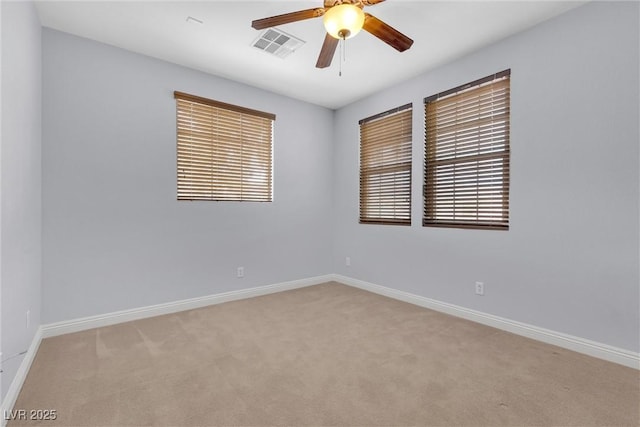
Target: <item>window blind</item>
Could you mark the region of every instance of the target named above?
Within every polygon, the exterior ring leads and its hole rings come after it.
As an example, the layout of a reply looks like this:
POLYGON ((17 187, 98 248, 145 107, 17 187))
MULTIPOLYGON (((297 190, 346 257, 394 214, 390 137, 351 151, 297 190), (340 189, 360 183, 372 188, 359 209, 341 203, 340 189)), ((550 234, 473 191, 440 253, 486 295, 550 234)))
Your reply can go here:
POLYGON ((412 131, 412 103, 388 111, 359 121, 360 128, 360 223, 411 225, 411 171, 412 157, 411 153, 412 131))
POLYGON ((424 226, 502 229, 508 229, 509 225, 510 125, 510 69, 425 99, 425 123, 424 226))
POLYGON ((174 96, 176 100, 177 118, 177 200, 251 201, 262 202, 272 202, 272 132, 275 115, 191 95, 175 91, 174 96))

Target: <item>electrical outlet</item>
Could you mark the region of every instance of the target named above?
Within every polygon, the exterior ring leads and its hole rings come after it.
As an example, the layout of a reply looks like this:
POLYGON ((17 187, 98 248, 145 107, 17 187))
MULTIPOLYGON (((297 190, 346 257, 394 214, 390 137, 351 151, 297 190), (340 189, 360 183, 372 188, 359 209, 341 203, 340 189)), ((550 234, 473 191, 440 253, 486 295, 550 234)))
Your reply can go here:
POLYGON ((351 266, 351 261, 350 257, 346 257, 345 260, 345 265, 347 266, 351 266))
POLYGON ((29 329, 30 325, 30 310, 27 310, 26 313, 26 329, 29 329))
POLYGON ((238 267, 237 270, 237 277, 239 278, 243 278, 244 276, 244 267, 238 267))
POLYGON ((484 294, 484 283, 482 282, 475 282, 475 294, 481 296, 485 295, 484 294))

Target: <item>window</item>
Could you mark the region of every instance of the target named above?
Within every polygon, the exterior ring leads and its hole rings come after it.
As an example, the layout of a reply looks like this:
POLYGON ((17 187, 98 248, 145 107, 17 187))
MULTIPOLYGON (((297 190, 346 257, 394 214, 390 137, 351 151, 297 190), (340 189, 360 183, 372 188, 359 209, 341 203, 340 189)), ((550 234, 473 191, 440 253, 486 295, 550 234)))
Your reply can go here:
POLYGON ((272 202, 272 131, 275 115, 232 105, 175 91, 175 95, 177 110, 177 200, 240 201, 272 202))
POLYGON ((424 226, 494 229, 509 229, 509 185, 510 151, 509 144, 510 122, 510 69, 425 99, 425 163, 424 186, 424 226))
POLYGON ((412 130, 412 103, 359 121, 360 127, 360 223, 411 225, 411 167, 412 157, 411 152, 412 130))

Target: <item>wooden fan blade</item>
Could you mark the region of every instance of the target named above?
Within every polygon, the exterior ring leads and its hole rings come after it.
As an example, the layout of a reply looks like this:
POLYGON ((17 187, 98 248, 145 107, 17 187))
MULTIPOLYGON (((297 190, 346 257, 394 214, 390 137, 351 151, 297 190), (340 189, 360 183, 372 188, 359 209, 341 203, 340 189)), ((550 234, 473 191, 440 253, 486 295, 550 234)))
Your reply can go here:
POLYGON ((265 18, 252 21, 252 27, 257 30, 273 27, 280 25, 299 21, 323 16, 325 12, 325 8, 315 8, 311 9, 303 10, 265 18))
POLYGON ((410 48, 413 43, 413 40, 372 15, 365 13, 365 19, 363 29, 391 46, 397 50, 402 52, 410 48))
POLYGON ((331 64, 336 48, 338 44, 339 40, 333 37, 327 33, 319 55, 318 60, 316 66, 318 68, 326 68, 331 64))

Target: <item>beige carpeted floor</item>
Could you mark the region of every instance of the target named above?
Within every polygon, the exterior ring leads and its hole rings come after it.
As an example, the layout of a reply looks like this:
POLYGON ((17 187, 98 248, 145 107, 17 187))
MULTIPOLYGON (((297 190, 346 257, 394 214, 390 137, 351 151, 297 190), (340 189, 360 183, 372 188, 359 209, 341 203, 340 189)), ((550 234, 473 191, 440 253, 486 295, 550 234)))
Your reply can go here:
MULTIPOLYGON (((311 425, 384 426, 638 426, 640 393, 638 371, 335 283, 330 283, 296 290, 56 337, 44 339, 14 409, 56 410, 56 421, 42 421, 39 425, 144 425, 307 426, 311 425)), ((29 424, 13 421, 10 426, 29 424)))

